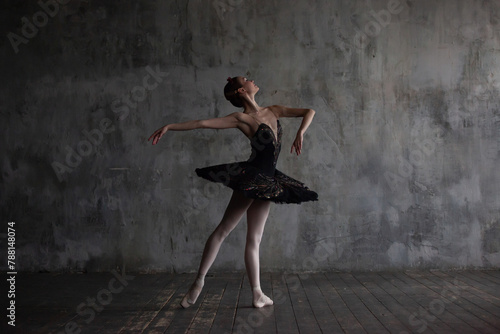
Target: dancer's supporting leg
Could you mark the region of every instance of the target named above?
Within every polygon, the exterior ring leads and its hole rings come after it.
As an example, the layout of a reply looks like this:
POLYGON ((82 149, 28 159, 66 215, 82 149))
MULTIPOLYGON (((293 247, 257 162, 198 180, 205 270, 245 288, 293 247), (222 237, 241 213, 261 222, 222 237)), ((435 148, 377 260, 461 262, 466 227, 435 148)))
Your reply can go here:
POLYGON ((186 308, 194 304, 202 290, 204 283, 204 279, 206 274, 213 263, 217 255, 221 245, 224 240, 237 225, 245 212, 250 206, 254 200, 244 196, 242 192, 234 190, 232 196, 221 221, 217 227, 207 240, 202 257, 197 277, 190 289, 181 302, 181 305, 186 308))
POLYGON ((245 253, 245 263, 250 284, 252 288, 253 298, 253 306, 257 308, 274 304, 272 300, 262 292, 260 285, 260 272, 259 249, 266 221, 270 210, 271 202, 262 200, 254 200, 254 201, 247 210, 247 233, 245 253))

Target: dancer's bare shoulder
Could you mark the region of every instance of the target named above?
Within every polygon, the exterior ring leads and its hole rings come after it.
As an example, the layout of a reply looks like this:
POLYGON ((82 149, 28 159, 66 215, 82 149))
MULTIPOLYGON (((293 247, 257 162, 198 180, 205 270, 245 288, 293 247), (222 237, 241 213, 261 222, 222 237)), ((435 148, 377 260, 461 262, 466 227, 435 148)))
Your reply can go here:
POLYGON ((272 105, 265 108, 274 116, 274 117, 277 121, 281 116, 281 111, 283 107, 279 105, 272 105))

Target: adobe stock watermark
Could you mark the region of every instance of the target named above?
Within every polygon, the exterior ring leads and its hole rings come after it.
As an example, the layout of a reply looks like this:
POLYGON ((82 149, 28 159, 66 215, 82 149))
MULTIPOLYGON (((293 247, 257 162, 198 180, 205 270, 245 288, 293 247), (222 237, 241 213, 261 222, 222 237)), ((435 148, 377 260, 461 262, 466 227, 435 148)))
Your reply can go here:
MULTIPOLYGON (((424 138, 420 137, 413 142, 415 147, 409 152, 408 159, 402 156, 398 156, 398 170, 397 174, 388 170, 383 174, 390 187, 391 191, 395 192, 401 185, 410 180, 415 169, 424 166, 426 161, 435 151, 437 145, 441 144, 441 138, 446 131, 443 127, 437 124, 429 117, 424 117, 419 121, 422 125, 421 135, 428 135, 424 138)), ((453 129, 459 128, 461 126, 471 126, 470 112, 464 112, 458 109, 449 111, 449 123, 453 129)), ((423 191, 427 189, 426 185, 414 180, 414 185, 418 188, 423 191)), ((494 145, 492 150, 494 151, 488 154, 495 155, 498 154, 497 145, 494 145)))
MULTIPOLYGON (((444 129, 439 126, 434 124, 430 118, 424 118, 421 120, 422 128, 422 134, 431 134, 424 139, 418 138, 413 143, 415 147, 409 153, 408 159, 402 156, 398 156, 398 174, 387 170, 384 174, 384 176, 389 185, 390 189, 394 192, 399 189, 400 186, 411 179, 415 168, 422 167, 425 163, 427 158, 431 156, 435 152, 436 146, 439 142, 439 138, 444 134, 444 129)), ((416 181, 414 184, 422 190, 427 188, 423 185, 416 181)))
POLYGON ((362 30, 358 30, 354 37, 354 44, 357 48, 364 49, 368 44, 369 38, 372 38, 378 36, 382 30, 390 24, 392 19, 392 15, 398 16, 405 8, 406 2, 399 0, 390 0, 387 4, 387 9, 383 9, 377 12, 373 10, 369 12, 374 19, 367 22, 364 26, 362 30))
POLYGON ((468 89, 461 89, 460 94, 463 100, 458 107, 449 110, 450 116, 450 125, 452 129, 464 129, 476 126, 484 131, 485 138, 481 139, 482 153, 482 157, 491 160, 496 160, 500 151, 500 117, 494 113, 491 117, 481 117, 479 110, 489 109, 482 106, 483 103, 490 101, 495 98, 497 90, 493 84, 481 82, 468 89))
MULTIPOLYGON (((104 310, 104 307, 110 304, 113 299, 113 295, 121 293, 124 289, 135 276, 131 275, 127 275, 124 273, 121 275, 115 270, 110 271, 114 277, 109 280, 107 288, 104 288, 98 291, 95 298, 87 297, 87 299, 76 307, 76 313, 80 316, 82 321, 86 324, 90 324, 96 317, 96 312, 100 312, 104 310)), ((81 328, 83 324, 79 321, 71 320, 64 325, 64 329, 57 334, 79 334, 82 330, 81 328)))
MULTIPOLYGON (((104 117, 96 127, 90 130, 83 130, 82 132, 84 139, 80 140, 74 147, 67 145, 65 148, 66 153, 64 162, 53 161, 51 165, 60 183, 64 180, 65 174, 73 172, 82 162, 84 157, 89 157, 102 143, 105 135, 114 132, 115 128, 111 119, 104 117)), ((118 115, 118 119, 121 121, 127 118, 131 109, 137 108, 138 103, 145 100, 149 91, 156 89, 163 80, 168 76, 168 72, 161 72, 157 64, 156 70, 148 66, 144 69, 147 73, 143 78, 142 85, 134 86, 129 93, 111 102, 111 110, 118 115)))
MULTIPOLYGON (((254 329, 263 325, 265 319, 270 317, 274 312, 274 307, 264 307, 259 309, 253 309, 244 320, 240 315, 235 319, 236 331, 235 333, 242 334, 254 333, 254 329)), ((320 263, 326 261, 329 257, 335 253, 335 245, 327 240, 323 240, 318 242, 311 256, 305 257, 302 261, 302 268, 306 268, 307 272, 313 272, 318 270, 320 263)), ((296 276, 291 279, 286 279, 285 274, 282 277, 282 282, 286 285, 288 285, 288 291, 297 291, 301 286, 300 278, 296 276)), ((274 289, 272 298, 275 305, 281 305, 287 300, 285 292, 280 289, 274 289)), ((309 274, 304 274, 304 278, 308 278, 309 274)))
POLYGON ((230 13, 242 5, 243 1, 244 0, 216 0, 212 3, 216 11, 218 16, 221 21, 224 20, 224 16, 226 13, 230 13))
POLYGON ((49 21, 49 17, 52 18, 58 14, 60 9, 60 5, 67 5, 72 0, 49 0, 45 1, 39 0, 38 4, 41 10, 34 13, 31 20, 24 16, 21 19, 22 26, 21 29, 21 36, 13 32, 8 32, 7 37, 16 55, 19 51, 19 46, 22 44, 28 44, 29 40, 35 37, 38 33, 40 28, 45 27, 49 21))
MULTIPOLYGON (((353 46, 359 50, 365 49, 369 43, 369 40, 379 35, 383 29, 387 27, 392 22, 392 16, 397 16, 408 6, 405 0, 389 0, 387 4, 386 9, 382 9, 377 11, 373 10, 369 11, 371 19, 362 26, 355 28, 356 32, 353 38, 353 46)), ((340 41, 338 46, 348 63, 350 63, 352 54, 352 47, 347 43, 343 41, 340 41)))
MULTIPOLYGON (((459 283, 455 277, 453 284, 446 282, 446 284, 443 288, 440 293, 440 298, 436 298, 432 300, 429 304, 427 308, 419 307, 418 312, 414 312, 409 316, 408 320, 409 324, 412 328, 412 331, 416 331, 418 333, 422 333, 427 329, 429 324, 435 321, 446 309, 446 305, 456 300, 460 295, 460 288, 457 283, 459 283)), ((402 332, 399 334, 410 334, 407 332, 402 332)))

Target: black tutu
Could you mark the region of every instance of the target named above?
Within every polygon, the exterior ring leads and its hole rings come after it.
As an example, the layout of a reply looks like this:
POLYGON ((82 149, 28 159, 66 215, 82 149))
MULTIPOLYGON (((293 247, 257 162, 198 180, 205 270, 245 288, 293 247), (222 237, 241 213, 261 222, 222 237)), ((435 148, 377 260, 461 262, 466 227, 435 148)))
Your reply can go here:
POLYGON ((251 139, 252 154, 248 160, 244 161, 199 168, 195 170, 198 176, 213 182, 221 183, 233 189, 242 191, 246 197, 257 199, 268 200, 281 204, 286 203, 293 203, 298 204, 302 202, 318 200, 318 194, 307 187, 301 182, 290 177, 275 168, 281 148, 282 129, 278 119, 277 123, 278 131, 278 138, 276 138, 271 128, 265 123, 261 123, 258 129, 251 139))

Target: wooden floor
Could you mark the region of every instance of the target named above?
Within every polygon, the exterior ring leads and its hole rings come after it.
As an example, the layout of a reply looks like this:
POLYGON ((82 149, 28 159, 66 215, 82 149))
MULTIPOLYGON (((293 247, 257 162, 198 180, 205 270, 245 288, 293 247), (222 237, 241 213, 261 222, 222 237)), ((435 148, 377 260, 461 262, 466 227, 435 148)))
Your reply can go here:
MULTIPOLYGON (((16 285, 16 333, 308 333, 500 333, 500 271, 438 271, 355 273, 262 274, 262 290, 274 299, 275 305, 261 309, 251 308, 251 293, 245 273, 216 275, 206 278, 205 287, 195 306, 184 310, 178 305, 193 279, 193 274, 130 274, 124 277, 114 273, 64 274, 18 274, 16 285)), ((3 319, 2 332, 6 325, 3 319)))

